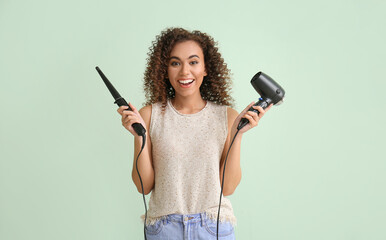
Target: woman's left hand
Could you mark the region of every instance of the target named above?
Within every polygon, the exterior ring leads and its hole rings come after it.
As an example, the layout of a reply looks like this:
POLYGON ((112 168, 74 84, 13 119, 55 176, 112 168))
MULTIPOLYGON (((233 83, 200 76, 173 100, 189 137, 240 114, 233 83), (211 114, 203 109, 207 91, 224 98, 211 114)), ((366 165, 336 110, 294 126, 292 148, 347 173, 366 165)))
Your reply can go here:
POLYGON ((232 125, 232 130, 237 131, 237 127, 239 123, 242 118, 245 118, 249 120, 249 123, 239 130, 239 133, 244 133, 250 129, 257 126, 259 121, 264 115, 272 106, 274 104, 270 104, 265 110, 262 107, 258 106, 252 106, 256 103, 254 102, 253 102, 247 106, 238 116, 235 120, 233 126, 232 125), (247 111, 252 107, 260 112, 259 113, 258 115, 257 113, 252 111, 247 111))

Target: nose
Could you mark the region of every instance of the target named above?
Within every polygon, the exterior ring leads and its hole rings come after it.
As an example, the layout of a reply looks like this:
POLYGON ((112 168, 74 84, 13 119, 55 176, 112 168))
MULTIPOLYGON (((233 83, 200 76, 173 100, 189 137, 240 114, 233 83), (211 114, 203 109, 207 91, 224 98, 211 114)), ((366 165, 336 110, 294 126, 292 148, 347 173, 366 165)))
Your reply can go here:
POLYGON ((181 73, 183 76, 188 75, 190 71, 189 66, 188 64, 182 64, 181 73))

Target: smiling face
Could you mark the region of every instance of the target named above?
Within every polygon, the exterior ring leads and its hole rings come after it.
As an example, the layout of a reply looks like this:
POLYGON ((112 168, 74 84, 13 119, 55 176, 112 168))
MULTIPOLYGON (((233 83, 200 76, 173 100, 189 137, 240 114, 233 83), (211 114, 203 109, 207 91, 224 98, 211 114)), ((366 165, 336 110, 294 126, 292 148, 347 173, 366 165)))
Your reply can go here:
POLYGON ((169 80, 171 84, 175 91, 176 96, 181 96, 185 97, 190 95, 201 94, 199 89, 203 81, 203 77, 207 75, 205 68, 205 65, 203 51, 196 41, 188 40, 190 41, 186 41, 178 43, 174 46, 170 54, 170 58, 167 71, 169 80))

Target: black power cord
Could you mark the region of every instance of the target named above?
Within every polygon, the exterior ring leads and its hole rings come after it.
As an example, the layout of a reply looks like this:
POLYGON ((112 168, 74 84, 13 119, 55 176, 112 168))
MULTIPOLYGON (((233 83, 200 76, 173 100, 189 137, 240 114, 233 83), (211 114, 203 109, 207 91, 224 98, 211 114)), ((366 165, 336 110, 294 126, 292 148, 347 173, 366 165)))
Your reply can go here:
POLYGON ((142 193, 145 209, 145 213, 144 230, 144 234, 145 240, 147 240, 146 234, 146 230, 147 212, 147 206, 145 197, 143 184, 141 176, 138 169, 138 159, 144 148, 146 141, 146 134, 142 134, 144 135, 141 135, 143 140, 142 146, 140 151, 136 159, 136 170, 139 177, 139 178, 141 185, 142 193))
POLYGON ((219 226, 219 221, 220 211, 222 196, 224 183, 225 173, 226 164, 229 153, 234 141, 236 137, 239 132, 240 129, 238 127, 237 131, 232 140, 226 155, 226 157, 224 161, 223 175, 222 177, 221 190, 219 203, 217 219, 217 229, 216 234, 217 240, 218 240, 219 226))

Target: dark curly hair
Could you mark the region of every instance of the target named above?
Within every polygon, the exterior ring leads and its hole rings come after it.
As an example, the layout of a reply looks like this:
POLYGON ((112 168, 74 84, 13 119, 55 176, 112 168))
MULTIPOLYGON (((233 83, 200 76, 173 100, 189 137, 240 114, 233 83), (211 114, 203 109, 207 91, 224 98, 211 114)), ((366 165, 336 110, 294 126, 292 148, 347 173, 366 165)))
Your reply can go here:
POLYGON ((217 44, 212 37, 199 31, 188 31, 182 28, 168 28, 161 32, 156 38, 149 50, 147 61, 147 66, 144 75, 144 88, 146 99, 145 105, 149 105, 157 102, 161 102, 164 110, 166 106, 167 100, 175 97, 175 92, 167 77, 167 70, 171 52, 174 46, 178 43, 191 40, 197 42, 203 51, 205 67, 207 74, 204 78, 200 88, 200 92, 203 99, 209 101, 216 103, 220 105, 233 106, 234 99, 229 95, 231 86, 230 71, 223 59, 218 51, 217 44))

